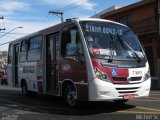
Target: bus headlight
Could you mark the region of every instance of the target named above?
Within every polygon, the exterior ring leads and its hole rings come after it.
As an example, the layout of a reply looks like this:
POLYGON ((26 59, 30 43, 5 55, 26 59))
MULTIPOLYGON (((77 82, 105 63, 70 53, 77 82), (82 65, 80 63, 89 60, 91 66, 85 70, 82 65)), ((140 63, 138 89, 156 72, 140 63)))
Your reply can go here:
POLYGON ((144 77, 143 81, 149 80, 148 79, 152 76, 150 76, 150 70, 148 70, 144 77))
POLYGON ((95 74, 98 79, 108 82, 110 82, 108 76, 97 68, 95 68, 95 74))

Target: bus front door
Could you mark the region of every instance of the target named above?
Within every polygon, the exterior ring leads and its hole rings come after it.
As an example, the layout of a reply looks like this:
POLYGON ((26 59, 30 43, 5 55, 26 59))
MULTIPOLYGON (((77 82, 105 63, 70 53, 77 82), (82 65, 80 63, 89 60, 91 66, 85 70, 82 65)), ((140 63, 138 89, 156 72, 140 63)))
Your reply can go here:
POLYGON ((46 63, 47 67, 47 75, 46 88, 48 89, 46 89, 48 93, 57 93, 58 89, 58 76, 57 78, 58 74, 57 76, 58 72, 57 59, 58 54, 57 56, 57 45, 56 41, 57 43, 59 39, 58 34, 53 34, 55 35, 51 35, 47 37, 47 61, 46 60, 47 64, 46 63))
POLYGON ((15 73, 14 78, 14 86, 18 86, 18 60, 19 56, 18 58, 19 52, 19 44, 16 44, 14 47, 14 56, 15 54, 14 58, 15 56, 14 62, 15 60, 14 64, 15 68, 14 66, 15 73))

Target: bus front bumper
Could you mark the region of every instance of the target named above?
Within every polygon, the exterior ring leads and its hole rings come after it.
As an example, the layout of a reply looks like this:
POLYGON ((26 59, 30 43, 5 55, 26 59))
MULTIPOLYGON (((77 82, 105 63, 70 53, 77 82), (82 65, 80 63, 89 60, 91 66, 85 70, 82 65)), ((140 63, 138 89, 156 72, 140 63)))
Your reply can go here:
POLYGON ((149 96, 151 81, 151 79, 149 79, 141 83, 135 84, 115 84, 103 81, 96 78, 90 82, 89 87, 89 101, 105 101, 112 100, 125 99, 124 95, 125 96, 128 95, 132 95, 132 98, 135 98, 149 96))

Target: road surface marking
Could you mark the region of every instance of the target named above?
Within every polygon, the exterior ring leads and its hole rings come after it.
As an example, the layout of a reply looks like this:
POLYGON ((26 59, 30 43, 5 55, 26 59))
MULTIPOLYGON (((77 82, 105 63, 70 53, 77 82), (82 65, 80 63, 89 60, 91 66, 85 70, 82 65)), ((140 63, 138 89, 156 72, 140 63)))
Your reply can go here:
POLYGON ((158 99, 160 100, 160 98, 156 97, 151 97, 149 96, 145 98, 147 98, 158 99))
POLYGON ((140 109, 140 110, 147 110, 148 112, 145 112, 145 111, 126 111, 126 110, 121 110, 116 112, 120 112, 120 113, 131 113, 131 114, 135 114, 136 113, 136 114, 160 114, 160 109, 148 108, 147 107, 138 106, 134 108, 140 109), (154 111, 152 112, 152 111, 154 111), (149 111, 148 110, 149 110, 149 111))
POLYGON ((15 102, 7 99, 0 98, 0 101, 6 102, 16 105, 23 107, 26 107, 30 109, 35 110, 38 112, 48 113, 49 112, 39 109, 37 109, 37 108, 26 105, 15 102))
POLYGON ((151 102, 160 102, 160 98, 159 100, 152 100, 140 99, 134 99, 130 101, 138 101, 151 102))
POLYGON ((131 114, 160 114, 160 112, 147 112, 135 111, 116 111, 120 113, 131 114))
POLYGON ((137 106, 136 108, 140 109, 153 111, 160 112, 160 109, 149 108, 147 107, 137 106))

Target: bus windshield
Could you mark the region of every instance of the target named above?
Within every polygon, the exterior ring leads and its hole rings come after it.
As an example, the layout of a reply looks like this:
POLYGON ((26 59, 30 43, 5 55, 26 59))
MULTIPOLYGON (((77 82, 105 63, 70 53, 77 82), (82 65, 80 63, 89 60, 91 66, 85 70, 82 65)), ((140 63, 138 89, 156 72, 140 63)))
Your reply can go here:
POLYGON ((98 58, 107 59, 111 61, 114 60, 136 60, 140 61, 144 59, 144 55, 141 47, 139 41, 134 33, 127 27, 119 24, 108 22, 90 21, 82 21, 80 22, 83 32, 84 36, 86 41, 91 55, 98 58))

